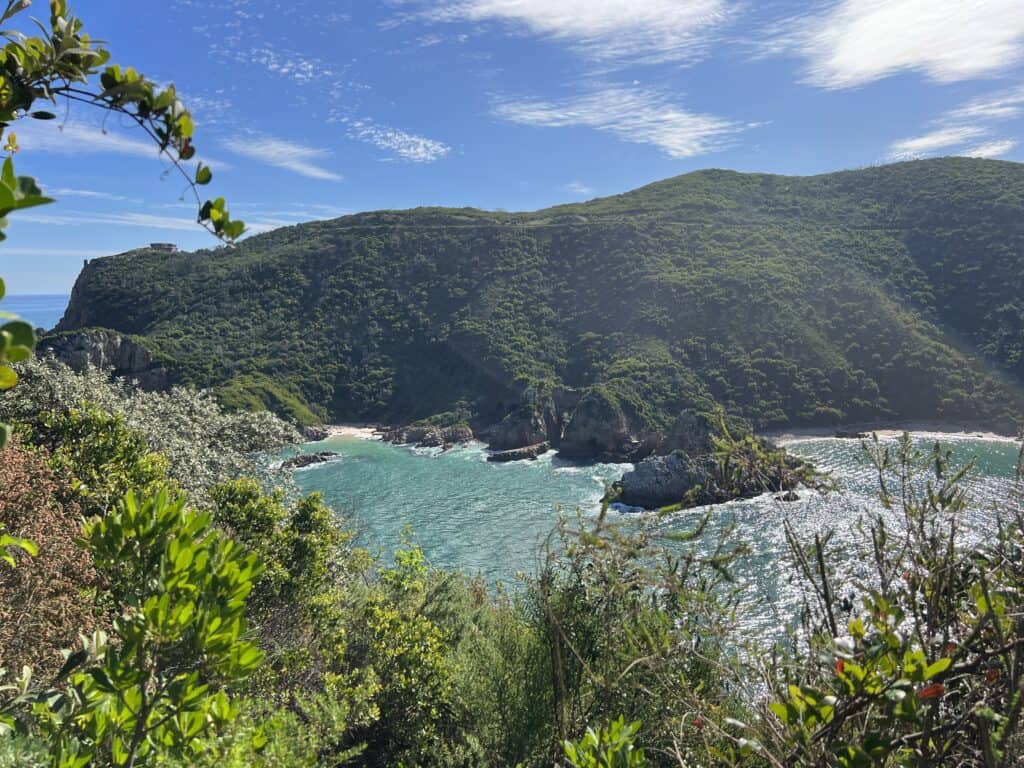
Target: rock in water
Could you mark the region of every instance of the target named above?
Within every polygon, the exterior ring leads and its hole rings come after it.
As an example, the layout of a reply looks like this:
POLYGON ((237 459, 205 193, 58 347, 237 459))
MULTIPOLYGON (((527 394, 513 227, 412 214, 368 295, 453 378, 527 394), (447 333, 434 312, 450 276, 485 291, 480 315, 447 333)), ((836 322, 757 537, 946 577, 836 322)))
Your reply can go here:
POLYGON ((615 487, 620 491, 616 501, 625 505, 650 509, 655 509, 678 503, 695 487, 704 485, 707 481, 708 475, 701 461, 692 459, 680 453, 674 453, 667 456, 651 456, 640 461, 632 471, 626 473, 615 487))
POLYGON ((457 425, 446 427, 442 427, 431 425, 412 425, 388 431, 383 436, 384 441, 402 445, 413 444, 419 447, 449 447, 454 444, 460 444, 468 442, 474 438, 472 430, 466 425, 457 425))
POLYGON ((531 405, 524 405, 509 414, 500 422, 491 429, 488 441, 490 447, 499 451, 520 448, 534 445, 548 440, 548 427, 543 415, 538 407, 531 405))
POLYGON ((319 425, 310 425, 312 426, 307 426, 302 429, 302 434, 305 439, 311 442, 316 442, 325 440, 330 436, 330 432, 326 427, 319 425))
POLYGON ((339 458, 339 454, 331 451, 323 451, 314 453, 299 455, 286 460, 282 464, 282 468, 287 469, 299 469, 317 464, 325 463, 339 458))
POLYGON ((545 453, 550 449, 550 444, 547 440, 536 444, 524 447, 493 453, 488 456, 488 461, 493 462, 508 462, 522 460, 534 460, 545 453))

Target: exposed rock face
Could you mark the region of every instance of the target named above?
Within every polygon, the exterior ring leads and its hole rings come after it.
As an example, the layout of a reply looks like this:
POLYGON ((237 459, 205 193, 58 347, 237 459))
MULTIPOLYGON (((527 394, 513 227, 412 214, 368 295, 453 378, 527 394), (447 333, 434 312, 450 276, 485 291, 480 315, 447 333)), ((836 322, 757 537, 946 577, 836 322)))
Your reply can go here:
POLYGON ((538 407, 526 405, 521 407, 509 414, 500 422, 490 430, 488 442, 490 447, 499 451, 524 447, 533 445, 549 439, 548 426, 543 415, 538 407))
POLYGON ((713 450, 712 436, 715 426, 707 415, 699 414, 689 410, 684 410, 679 415, 658 449, 658 453, 667 454, 676 451, 681 451, 690 456, 700 456, 709 454, 713 450))
POLYGON ((282 468, 289 469, 299 469, 317 464, 325 463, 339 458, 339 454, 331 451, 323 451, 319 452, 301 455, 285 460, 282 464, 282 468))
POLYGON ((326 427, 314 425, 305 427, 302 430, 302 434, 305 439, 311 442, 316 442, 324 440, 330 436, 330 432, 326 427))
POLYGON ((629 461, 636 453, 641 444, 631 433, 628 419, 616 400, 603 390, 595 388, 587 392, 581 399, 565 429, 559 449, 560 453, 571 458, 591 458, 613 461, 629 461))
POLYGON ((447 427, 428 425, 422 426, 409 426, 391 430, 385 433, 383 437, 385 441, 397 444, 413 444, 419 447, 449 447, 454 444, 468 443, 474 436, 472 431, 467 425, 458 425, 447 427))
POLYGON ((693 459, 680 453, 674 453, 667 456, 654 456, 646 458, 637 464, 634 470, 625 474, 617 486, 620 492, 617 501, 628 506, 642 507, 646 509, 656 509, 680 502, 695 486, 706 484, 708 477, 703 461, 693 459))
POLYGON ((545 453, 550 449, 550 444, 547 440, 536 444, 519 448, 494 453, 488 456, 488 461, 493 462, 508 462, 520 460, 534 460, 545 453))
POLYGON ((89 365, 105 369, 113 369, 114 375, 135 381, 140 388, 153 391, 166 390, 170 385, 168 373, 165 367, 154 360, 151 352, 145 347, 130 338, 112 331, 96 329, 89 329, 47 338, 40 343, 40 349, 51 351, 57 359, 77 371, 82 371, 89 365))

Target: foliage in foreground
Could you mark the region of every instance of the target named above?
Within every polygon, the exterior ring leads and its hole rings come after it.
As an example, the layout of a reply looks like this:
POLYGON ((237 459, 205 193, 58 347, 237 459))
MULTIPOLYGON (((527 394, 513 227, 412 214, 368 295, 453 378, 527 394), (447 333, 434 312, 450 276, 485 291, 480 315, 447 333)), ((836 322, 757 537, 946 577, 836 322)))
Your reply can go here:
MULTIPOLYGON (((20 384, 0 399, 0 421, 7 420, 29 428, 29 440, 55 451, 88 451, 108 457, 115 450, 113 445, 87 447, 87 440, 113 441, 111 431, 126 430, 139 445, 117 447, 124 460, 117 463, 122 466, 147 451, 162 455, 168 477, 197 503, 207 504, 209 488, 239 476, 263 474, 267 465, 260 455, 298 440, 296 429, 266 411, 227 413, 210 394, 179 387, 163 393, 143 391, 120 379, 112 379, 107 372, 91 367, 79 374, 51 359, 33 359, 19 366, 20 384), (98 419, 108 421, 108 431, 81 422, 98 419)), ((142 490, 147 483, 137 477, 113 491, 113 499, 131 489, 142 490)), ((112 469, 99 467, 92 474, 103 473, 103 484, 110 485, 112 469)), ((101 505, 109 505, 112 499, 103 499, 101 505)), ((88 483, 95 478, 79 478, 88 483)))
MULTIPOLYGON (((792 538, 792 571, 808 583, 804 631, 775 649, 747 646, 737 627, 740 589, 729 576, 746 549, 728 538, 710 546, 700 517, 688 531, 673 533, 658 514, 617 523, 605 516, 564 521, 537 577, 509 590, 431 568, 412 539, 388 566, 375 564, 316 496, 297 500, 246 478, 212 486, 206 511, 191 510, 166 474, 141 496, 128 495, 85 519, 67 487, 92 461, 83 449, 111 427, 103 419, 85 419, 71 443, 45 448, 19 442, 6 448, 4 484, 11 490, 0 521, 14 527, 40 513, 48 522, 38 558, 95 569, 91 582, 54 581, 52 599, 84 610, 33 617, 41 640, 30 677, 11 669, 1 703, 10 732, 0 740, 0 764, 81 766, 552 766, 825 766, 1014 765, 1024 754, 1017 726, 1022 704, 1022 509, 1018 497, 1004 499, 992 535, 979 543, 965 523, 964 469, 953 470, 944 455, 917 456, 906 441, 895 450, 872 446, 887 514, 865 521, 863 551, 838 552, 827 534, 810 543, 792 538), (837 598, 836 578, 851 562, 872 564, 855 572, 853 600, 837 598)), ((0 576, 2 608, 30 612, 12 574, 40 583, 36 560, 23 553, 0 576)), ((125 467, 155 455, 122 424, 120 441, 125 467)), ((0 657, 11 658, 19 638, 0 632, 0 657)))

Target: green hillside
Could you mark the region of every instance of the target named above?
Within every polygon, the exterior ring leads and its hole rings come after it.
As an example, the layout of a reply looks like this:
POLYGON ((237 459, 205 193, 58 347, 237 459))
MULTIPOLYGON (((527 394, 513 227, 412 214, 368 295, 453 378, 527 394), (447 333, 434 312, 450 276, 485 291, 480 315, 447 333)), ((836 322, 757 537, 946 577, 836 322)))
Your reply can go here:
POLYGON ((82 270, 59 332, 97 326, 137 335, 170 368, 172 380, 215 388, 230 405, 266 404, 303 419, 409 421, 467 406, 479 423, 494 422, 528 398, 561 386, 615 402, 636 429, 665 429, 682 407, 721 405, 761 427, 823 425, 882 418, 938 419, 1008 428, 1024 409, 1020 392, 1024 366, 1024 165, 1006 162, 949 157, 804 178, 710 170, 687 174, 614 197, 523 214, 447 209, 374 212, 291 227, 252 237, 235 248, 171 254, 142 250, 92 261, 82 270))

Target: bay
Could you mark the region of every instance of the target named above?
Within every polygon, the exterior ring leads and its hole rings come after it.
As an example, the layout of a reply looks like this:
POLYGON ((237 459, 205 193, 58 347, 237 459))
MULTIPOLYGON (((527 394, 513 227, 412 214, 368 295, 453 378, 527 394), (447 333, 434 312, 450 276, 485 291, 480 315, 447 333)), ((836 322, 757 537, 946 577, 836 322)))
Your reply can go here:
MULTIPOLYGON (((419 541, 432 565, 482 575, 492 582, 514 582, 519 574, 535 575, 544 545, 557 526, 559 516, 580 510, 584 515, 596 515, 606 485, 619 478, 631 465, 569 463, 551 452, 534 462, 488 463, 484 446, 476 443, 443 451, 395 446, 378 441, 345 436, 303 446, 302 451, 334 450, 342 459, 296 472, 296 481, 303 492, 317 491, 358 533, 360 543, 386 560, 408 535, 419 541)), ((832 474, 838 489, 825 495, 802 491, 800 502, 782 503, 769 496, 710 507, 711 524, 700 546, 710 550, 725 532, 752 550, 734 568, 742 606, 742 622, 754 634, 776 635, 797 617, 802 593, 785 564, 788 550, 784 532, 787 520, 804 542, 826 530, 834 530, 833 544, 843 555, 837 585, 841 595, 854 594, 854 583, 867 576, 861 547, 866 538, 857 527, 871 515, 880 514, 898 528, 900 514, 879 505, 877 477, 857 439, 816 438, 787 441, 787 448, 832 474)), ((972 500, 965 520, 968 538, 991 530, 993 506, 1013 491, 1018 445, 1012 441, 964 435, 913 434, 914 445, 925 452, 938 440, 957 464, 975 460, 976 466, 967 483, 972 500)), ((674 513, 661 523, 667 531, 692 528, 708 508, 674 513)), ((882 441, 895 447, 894 436, 882 441)))

